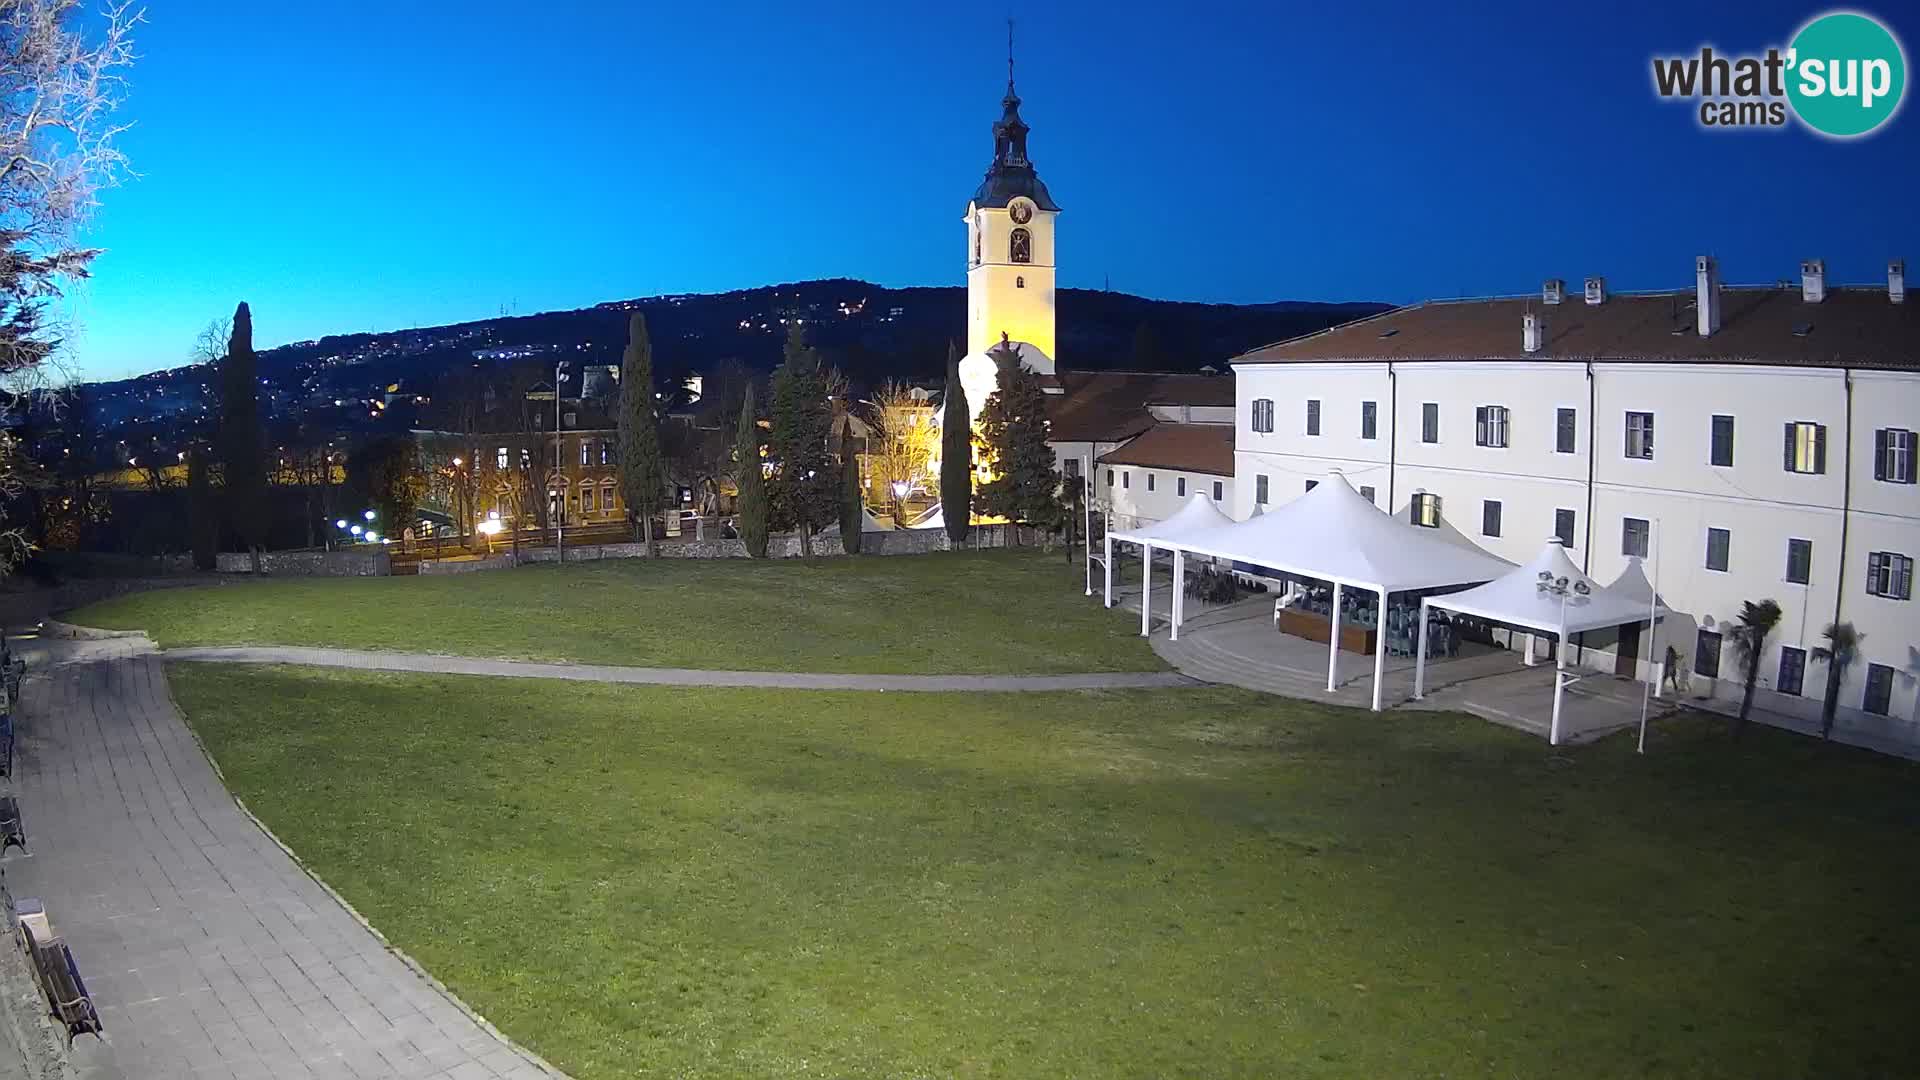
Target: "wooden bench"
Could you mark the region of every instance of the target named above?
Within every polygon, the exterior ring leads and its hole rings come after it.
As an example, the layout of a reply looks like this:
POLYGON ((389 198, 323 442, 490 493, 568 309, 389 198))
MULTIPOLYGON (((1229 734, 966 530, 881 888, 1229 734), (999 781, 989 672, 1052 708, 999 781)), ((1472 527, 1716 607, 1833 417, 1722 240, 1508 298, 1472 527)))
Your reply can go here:
POLYGON ((103 1028, 91 998, 78 971, 70 949, 56 934, 44 942, 36 941, 31 929, 23 923, 20 930, 49 1004, 51 1013, 67 1030, 70 1045, 79 1034, 90 1033, 102 1038, 103 1028))
POLYGON ((26 848, 22 817, 17 798, 11 795, 0 796, 0 856, 11 846, 20 846, 24 852, 26 848))

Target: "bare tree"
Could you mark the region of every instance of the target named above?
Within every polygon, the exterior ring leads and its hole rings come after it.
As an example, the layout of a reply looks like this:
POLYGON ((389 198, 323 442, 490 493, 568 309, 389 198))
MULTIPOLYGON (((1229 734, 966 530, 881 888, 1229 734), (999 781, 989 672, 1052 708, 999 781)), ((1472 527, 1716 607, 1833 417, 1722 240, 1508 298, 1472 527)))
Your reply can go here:
POLYGON ((206 365, 217 364, 225 358, 232 330, 232 320, 230 316, 224 316, 210 321, 197 336, 189 354, 190 361, 195 364, 206 365))
POLYGON ((925 489, 932 481, 931 465, 939 450, 939 430, 930 396, 896 382, 889 382, 873 397, 866 415, 871 432, 867 444, 868 472, 875 489, 873 494, 886 503, 898 529, 905 526, 905 497, 917 489, 925 489))
MULTIPOLYGON (((127 169, 115 139, 126 126, 113 120, 125 89, 124 73, 134 60, 131 33, 142 15, 127 2, 111 2, 90 33, 79 0, 0 0, 0 410, 23 409, 53 381, 49 362, 56 363, 64 337, 47 310, 70 283, 85 278, 98 250, 76 244, 76 230, 96 205, 99 191, 115 184, 127 169)), ((12 435, 0 435, 0 501, 11 501, 24 487, 20 446, 12 435)), ((0 520, 0 568, 9 567, 31 552, 31 543, 20 522, 0 520)))

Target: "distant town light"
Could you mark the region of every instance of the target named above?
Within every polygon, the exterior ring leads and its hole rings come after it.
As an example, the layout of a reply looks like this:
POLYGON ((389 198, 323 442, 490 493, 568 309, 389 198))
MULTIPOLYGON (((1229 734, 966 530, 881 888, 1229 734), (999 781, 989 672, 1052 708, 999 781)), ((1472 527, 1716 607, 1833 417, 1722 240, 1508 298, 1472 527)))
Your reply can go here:
POLYGON ((356 524, 351 526, 349 530, 353 535, 358 536, 363 532, 362 526, 356 524))

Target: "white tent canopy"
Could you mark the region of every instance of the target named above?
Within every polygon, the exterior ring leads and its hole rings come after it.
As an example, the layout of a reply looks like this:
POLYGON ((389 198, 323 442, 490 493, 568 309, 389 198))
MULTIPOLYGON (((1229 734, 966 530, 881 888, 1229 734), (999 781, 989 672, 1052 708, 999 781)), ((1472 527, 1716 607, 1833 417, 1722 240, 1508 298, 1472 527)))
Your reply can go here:
POLYGON ((1469 590, 1422 599, 1421 642, 1416 651, 1415 698, 1424 696, 1426 613, 1429 608, 1439 608, 1558 636, 1553 717, 1549 730, 1549 743, 1557 743, 1566 649, 1564 640, 1571 634, 1651 620, 1664 610, 1635 562, 1610 586, 1600 586, 1573 564, 1559 540, 1550 540, 1535 558, 1500 577, 1469 590))
POLYGON ((1177 546, 1181 536, 1234 522, 1209 498, 1196 492, 1181 508, 1168 518, 1130 530, 1108 533, 1105 542, 1105 575, 1106 605, 1111 607, 1113 558, 1112 547, 1115 540, 1140 544, 1143 558, 1142 635, 1149 633, 1153 547, 1160 547, 1174 550, 1176 590, 1171 599, 1173 615, 1170 633, 1177 640, 1178 626, 1184 614, 1183 591, 1178 587, 1184 575, 1184 552, 1177 546))
MULTIPOLYGON (((1173 613, 1170 635, 1176 638, 1182 618, 1184 556, 1192 553, 1331 582, 1334 587, 1329 656, 1328 691, 1337 687, 1340 593, 1348 585, 1378 594, 1380 611, 1387 611, 1389 593, 1485 582, 1507 574, 1512 565, 1474 547, 1443 540, 1434 531, 1400 521, 1359 495, 1337 470, 1300 498, 1240 522, 1203 523, 1205 515, 1190 506, 1153 529, 1109 535, 1108 564, 1111 568, 1111 539, 1131 540, 1145 546, 1149 558, 1142 594, 1142 634, 1148 632, 1152 547, 1175 551, 1173 613)), ((1376 635, 1372 708, 1380 710, 1386 634, 1376 635)), ((1107 603, 1111 607, 1111 571, 1107 583, 1107 603)))
POLYGON ((1156 545, 1177 541, 1187 534, 1203 529, 1234 524, 1232 519, 1210 499, 1196 492, 1181 508, 1168 518, 1143 526, 1114 533, 1112 538, 1119 541, 1156 545))

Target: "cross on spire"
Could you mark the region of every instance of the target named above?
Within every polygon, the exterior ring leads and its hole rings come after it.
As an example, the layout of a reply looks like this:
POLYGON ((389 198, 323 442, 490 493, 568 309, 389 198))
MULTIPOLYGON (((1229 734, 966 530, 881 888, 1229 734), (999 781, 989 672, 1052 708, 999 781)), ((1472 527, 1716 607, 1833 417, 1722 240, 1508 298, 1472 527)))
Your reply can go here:
POLYGON ((1014 77, 1014 20, 1010 15, 1007 20, 1008 34, 1008 78, 1009 96, 1013 95, 1014 77))

